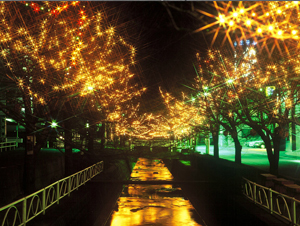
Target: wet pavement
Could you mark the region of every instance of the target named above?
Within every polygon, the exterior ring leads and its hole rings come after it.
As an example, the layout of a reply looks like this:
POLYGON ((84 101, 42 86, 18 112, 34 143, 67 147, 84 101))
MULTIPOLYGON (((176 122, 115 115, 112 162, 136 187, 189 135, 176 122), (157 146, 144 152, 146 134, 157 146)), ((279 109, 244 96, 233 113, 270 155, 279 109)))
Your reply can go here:
MULTIPOLYGON (((123 187, 122 195, 119 198, 114 210, 106 226, 118 226, 122 225, 131 226, 144 226, 149 225, 153 226, 158 225, 172 226, 179 225, 198 226, 205 225, 197 212, 191 204, 190 201, 185 198, 180 187, 170 184, 156 185, 134 184, 129 184, 123 187)), ((131 177, 131 181, 153 181, 162 180, 167 182, 174 180, 172 175, 162 161, 158 159, 151 159, 139 158, 132 172, 131 177)))

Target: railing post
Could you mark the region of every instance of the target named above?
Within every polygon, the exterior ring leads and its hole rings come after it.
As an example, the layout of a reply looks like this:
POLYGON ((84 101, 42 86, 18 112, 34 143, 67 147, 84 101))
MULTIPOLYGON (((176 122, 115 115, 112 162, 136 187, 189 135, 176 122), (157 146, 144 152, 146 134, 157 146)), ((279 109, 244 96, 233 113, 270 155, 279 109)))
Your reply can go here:
POLYGON ((45 215, 46 203, 46 189, 43 189, 42 196, 42 201, 43 215, 45 215))
POLYGON ((272 198, 273 195, 272 190, 273 189, 269 188, 269 203, 270 207, 269 205, 270 213, 271 214, 273 214, 273 196, 272 198))
POLYGON ((83 184, 85 184, 86 176, 86 171, 87 170, 83 171, 83 184))
POLYGON ((297 225, 296 216, 296 202, 294 197, 292 198, 291 207, 291 213, 292 217, 291 215, 292 219, 291 219, 292 221, 292 225, 294 225, 292 226, 297 225))
POLYGON ((256 185, 257 184, 253 183, 253 200, 256 205, 256 185))
POLYGON ((68 196, 70 196, 71 190, 71 177, 69 177, 68 180, 68 196))
POLYGON ((26 202, 27 204, 27 200, 28 199, 24 198, 22 206, 22 220, 23 226, 27 225, 26 224, 27 216, 27 210, 26 209, 27 207, 26 202))
POLYGON ((60 191, 59 182, 58 180, 57 187, 57 193, 56 191, 57 199, 57 204, 59 204, 60 196, 60 191))
POLYGON ((76 190, 78 190, 79 184, 79 174, 77 174, 76 177, 76 190))

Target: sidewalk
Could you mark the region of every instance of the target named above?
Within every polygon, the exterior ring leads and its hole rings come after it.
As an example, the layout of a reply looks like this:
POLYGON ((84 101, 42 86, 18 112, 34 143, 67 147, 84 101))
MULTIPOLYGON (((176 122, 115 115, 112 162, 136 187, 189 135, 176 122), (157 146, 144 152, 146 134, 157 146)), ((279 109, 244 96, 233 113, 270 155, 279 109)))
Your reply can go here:
POLYGON ((287 151, 282 152, 282 154, 289 156, 293 156, 299 158, 300 160, 300 150, 293 151, 289 150, 287 151))
MULTIPOLYGON (((257 154, 261 153, 266 155, 267 154, 266 149, 259 148, 243 147, 242 150, 242 154, 245 153, 249 152, 250 153, 252 152, 257 154)), ((234 154, 235 150, 235 146, 223 147, 220 146, 219 149, 219 154, 224 155, 229 155, 234 154)), ((280 151, 280 156, 284 156, 284 155, 288 156, 292 156, 299 157, 300 159, 300 149, 299 149, 295 151, 290 150, 282 151, 280 151)), ((206 146, 204 145, 199 145, 194 149, 196 149, 195 151, 202 154, 206 154, 206 146)), ((209 151, 209 155, 213 155, 214 149, 213 145, 210 145, 209 151)))

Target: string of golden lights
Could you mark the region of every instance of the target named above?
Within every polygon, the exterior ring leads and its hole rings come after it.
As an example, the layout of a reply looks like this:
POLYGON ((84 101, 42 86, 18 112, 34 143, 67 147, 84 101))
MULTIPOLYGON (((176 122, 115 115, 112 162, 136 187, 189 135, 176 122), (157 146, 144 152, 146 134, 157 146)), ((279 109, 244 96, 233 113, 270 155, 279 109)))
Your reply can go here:
POLYGON ((183 93, 182 101, 174 97, 169 93, 161 91, 160 89, 161 95, 163 98, 168 111, 168 116, 166 116, 167 122, 166 126, 167 131, 172 131, 173 135, 178 138, 182 138, 182 137, 191 135, 193 132, 193 128, 200 125, 204 122, 205 118, 201 106, 194 104, 195 99, 188 100, 183 93))
POLYGON ((1 20, 0 30, 1 56, 22 91, 31 96, 34 103, 44 105, 55 97, 63 96, 67 98, 80 100, 78 106, 88 102, 89 107, 105 112, 108 121, 119 120, 122 107, 125 103, 142 94, 145 90, 132 82, 134 76, 131 72, 131 66, 135 64, 135 58, 136 50, 134 46, 126 42, 124 38, 118 34, 115 28, 106 24, 106 16, 104 12, 95 11, 85 2, 2 2, 0 6, 1 20))
POLYGON ((196 80, 195 84, 195 88, 200 91, 197 97, 208 104, 205 105, 214 113, 220 113, 220 111, 226 111, 231 118, 233 116, 233 112, 238 110, 242 112, 245 109, 252 109, 253 114, 259 111, 272 115, 272 117, 282 117, 287 113, 281 110, 286 109, 288 111, 299 102, 298 98, 295 103, 295 93, 299 91, 298 85, 299 67, 299 58, 298 54, 291 58, 290 57, 277 63, 260 64, 260 60, 257 56, 255 46, 251 45, 244 49, 240 48, 231 54, 217 50, 208 50, 208 54, 203 57, 197 54, 199 66, 199 75, 196 80))
POLYGON ((233 50, 234 48, 234 44, 231 35, 233 35, 235 41, 239 42, 242 40, 252 39, 255 41, 260 52, 265 48, 270 58, 275 48, 282 54, 285 52, 289 53, 289 48, 293 48, 298 45, 299 35, 299 1, 262 1, 256 2, 246 1, 234 2, 230 1, 228 2, 213 2, 214 6, 218 13, 217 16, 199 9, 197 10, 202 14, 215 19, 215 21, 200 28, 196 32, 211 28, 213 29, 214 35, 211 45, 213 45, 219 33, 224 33, 222 44, 223 45, 227 39, 233 50))

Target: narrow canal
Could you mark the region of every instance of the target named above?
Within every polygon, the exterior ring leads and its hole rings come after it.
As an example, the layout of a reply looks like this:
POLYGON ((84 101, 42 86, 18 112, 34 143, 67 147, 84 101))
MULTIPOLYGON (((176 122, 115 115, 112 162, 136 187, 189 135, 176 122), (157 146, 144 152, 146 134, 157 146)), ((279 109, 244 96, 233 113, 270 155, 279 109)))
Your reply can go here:
MULTIPOLYGON (((144 226, 148 225, 155 226, 157 225, 172 226, 178 225, 199 226, 205 225, 196 210, 194 209, 189 200, 186 199, 180 187, 176 185, 168 184, 157 185, 151 184, 129 184, 124 186, 122 193, 117 202, 116 206, 109 219, 106 226, 144 226)), ((158 159, 151 159, 139 158, 132 172, 131 177, 131 181, 155 181, 159 180, 168 181, 172 181, 174 178, 162 161, 158 159)))

